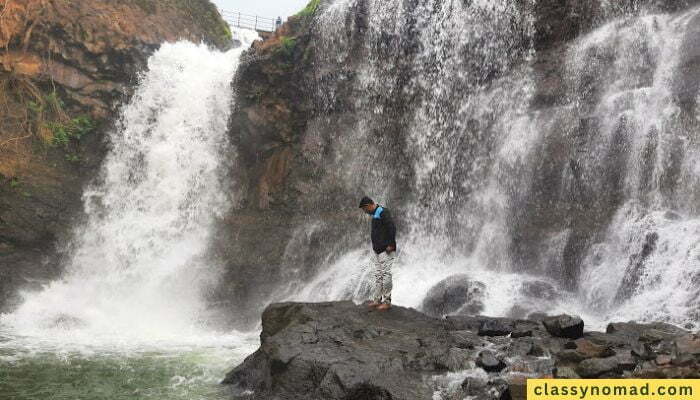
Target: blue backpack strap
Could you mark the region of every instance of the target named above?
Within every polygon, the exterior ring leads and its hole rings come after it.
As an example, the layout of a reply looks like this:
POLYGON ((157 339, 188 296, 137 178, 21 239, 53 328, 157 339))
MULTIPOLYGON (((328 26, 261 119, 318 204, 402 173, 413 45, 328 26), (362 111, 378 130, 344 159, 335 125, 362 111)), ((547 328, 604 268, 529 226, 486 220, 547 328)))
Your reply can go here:
POLYGON ((381 219, 381 214, 383 211, 384 210, 383 207, 377 207, 373 215, 373 219, 381 219))

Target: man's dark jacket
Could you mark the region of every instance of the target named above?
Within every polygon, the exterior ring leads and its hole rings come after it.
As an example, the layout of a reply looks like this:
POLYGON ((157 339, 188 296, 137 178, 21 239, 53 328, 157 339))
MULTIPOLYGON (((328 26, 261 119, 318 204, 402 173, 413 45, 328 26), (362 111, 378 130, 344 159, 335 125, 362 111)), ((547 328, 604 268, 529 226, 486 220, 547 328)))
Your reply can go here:
POLYGON ((380 206, 378 206, 372 215, 371 230, 371 237, 373 249, 377 255, 385 251, 388 246, 392 246, 396 248, 395 236, 396 232, 396 228, 390 213, 388 209, 380 206))

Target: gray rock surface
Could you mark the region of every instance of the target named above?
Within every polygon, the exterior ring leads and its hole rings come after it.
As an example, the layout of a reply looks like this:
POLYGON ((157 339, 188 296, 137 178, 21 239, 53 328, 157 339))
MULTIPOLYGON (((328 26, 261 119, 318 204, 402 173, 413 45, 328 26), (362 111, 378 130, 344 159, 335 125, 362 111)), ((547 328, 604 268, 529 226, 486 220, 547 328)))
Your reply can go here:
POLYGON ((448 379, 451 372, 470 371, 458 387, 457 399, 471 396, 480 399, 521 398, 524 377, 597 378, 649 377, 672 378, 700 378, 700 335, 662 324, 612 324, 607 333, 581 332, 582 337, 575 340, 560 336, 572 327, 582 330, 583 322, 578 317, 560 316, 538 321, 472 316, 431 317, 414 309, 397 306, 383 312, 347 301, 318 303, 278 303, 269 305, 262 314, 261 347, 228 373, 223 383, 229 385, 235 399, 315 399, 430 399, 441 380, 448 379), (653 344, 640 341, 640 337, 650 336, 650 332, 663 332, 653 344), (506 330, 529 333, 525 336, 501 335, 506 330))

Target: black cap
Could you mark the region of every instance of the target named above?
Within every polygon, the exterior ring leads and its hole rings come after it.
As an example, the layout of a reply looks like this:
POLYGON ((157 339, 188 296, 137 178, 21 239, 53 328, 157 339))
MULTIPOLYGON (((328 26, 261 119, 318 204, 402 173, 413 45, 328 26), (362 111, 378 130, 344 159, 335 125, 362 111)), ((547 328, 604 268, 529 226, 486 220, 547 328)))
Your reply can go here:
POLYGON ((366 196, 362 198, 360 202, 359 208, 362 208, 363 206, 373 204, 374 202, 372 199, 366 196))

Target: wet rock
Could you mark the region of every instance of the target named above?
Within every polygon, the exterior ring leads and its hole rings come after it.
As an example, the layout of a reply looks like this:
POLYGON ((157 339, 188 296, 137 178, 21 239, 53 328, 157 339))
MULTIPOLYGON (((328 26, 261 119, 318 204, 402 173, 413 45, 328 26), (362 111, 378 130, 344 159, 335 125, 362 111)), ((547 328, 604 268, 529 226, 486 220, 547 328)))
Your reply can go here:
POLYGON ((687 332, 686 330, 666 323, 660 323, 642 324, 634 322, 609 323, 606 329, 606 333, 618 335, 650 342, 658 341, 674 337, 687 332))
POLYGON ((455 343, 455 347, 463 349, 473 349, 477 346, 481 345, 482 342, 479 338, 477 334, 471 331, 452 331, 449 333, 452 338, 453 342, 455 343))
POLYGON ((672 360, 672 358, 670 355, 666 355, 662 354, 657 356, 656 355, 655 361, 656 365, 660 365, 661 366, 670 364, 672 360))
POLYGON ((634 369, 636 365, 636 361, 633 356, 629 350, 624 350, 626 351, 621 351, 616 354, 614 358, 616 359, 619 368, 624 371, 628 371, 634 369))
POLYGON ((554 301, 558 300, 561 296, 558 290, 550 283, 543 281, 531 281, 527 282, 523 282, 521 286, 521 293, 529 298, 547 301, 554 301))
POLYGON ((637 342, 632 344, 631 349, 632 355, 639 358, 643 360, 652 360, 656 358, 656 356, 651 348, 649 344, 641 342, 637 342))
POLYGON ((575 372, 573 368, 569 367, 563 366, 561 367, 557 367, 554 372, 554 374, 555 378, 562 379, 580 379, 580 376, 575 372))
POLYGON ((469 315, 478 314, 483 308, 483 298, 485 287, 483 283, 473 280, 466 275, 453 275, 439 282, 429 290, 421 306, 421 310, 429 315, 438 317, 458 312, 461 314, 469 315))
POLYGON ((454 347, 456 348, 450 348, 448 351, 445 362, 445 366, 451 371, 458 371, 466 369, 473 367, 473 356, 472 352, 465 349, 454 347))
POLYGON ((565 344, 566 350, 559 352, 556 356, 559 361, 564 364, 571 363, 577 363, 590 358, 600 358, 609 357, 615 355, 615 351, 609 347, 597 345, 585 339, 582 338, 572 342, 565 344))
POLYGON ((684 354, 695 356, 700 356, 700 335, 686 335, 677 339, 673 342, 674 344, 673 354, 677 356, 684 354))
POLYGON ((513 331, 515 325, 514 321, 508 319, 502 318, 494 318, 490 319, 483 320, 479 327, 478 334, 481 336, 505 336, 509 334, 513 331))
POLYGON ((511 335, 501 336, 479 336, 478 331, 486 322, 497 325, 504 322, 527 326, 539 325, 535 321, 459 316, 442 319, 433 318, 415 310, 397 306, 386 312, 380 312, 346 301, 322 303, 279 303, 268 306, 263 314, 260 348, 227 374, 224 383, 232 385, 238 393, 248 390, 253 391, 263 399, 273 398, 316 399, 346 399, 350 396, 389 396, 393 399, 431 398, 434 388, 430 383, 434 376, 456 371, 475 370, 474 375, 462 381, 460 395, 483 399, 505 399, 520 393, 520 383, 513 381, 515 376, 555 376, 559 378, 620 378, 643 377, 677 378, 698 376, 697 335, 684 333, 658 343, 641 342, 635 338, 639 333, 624 335, 588 332, 584 338, 572 339, 549 335, 544 329, 534 328, 534 336, 515 338, 511 335), (662 344, 669 354, 657 354, 662 344))
POLYGON ((584 323, 581 317, 565 315, 558 316, 545 318, 542 322, 546 329, 552 336, 566 338, 576 339, 583 336, 584 323))
POLYGON ((529 337, 533 336, 533 330, 525 327, 516 327, 511 333, 511 337, 516 338, 529 337))
POLYGON ((536 321, 540 322, 547 318, 549 316, 545 313, 541 312, 533 312, 528 315, 526 319, 532 321, 536 321))
POLYGON ((530 354, 533 350, 533 343, 526 341, 512 341, 506 350, 509 357, 519 356, 521 357, 530 354))
POLYGON ((476 361, 476 365, 488 372, 498 372, 506 368, 506 364, 501 360, 496 357, 492 352, 488 351, 481 351, 476 361))
POLYGON ((628 337, 613 334, 609 334, 601 332, 584 332, 584 337, 593 343, 606 346, 613 348, 627 345, 631 339, 628 337))
POLYGON ((508 385, 508 393, 511 400, 527 400, 527 378, 520 376, 512 376, 507 379, 508 385))
POLYGON ((575 367, 575 371, 581 378, 597 378, 604 374, 621 373, 622 371, 619 367, 616 359, 611 357, 610 358, 596 359, 590 359, 584 360, 575 367))
POLYGON ((582 355, 586 358, 598 358, 607 357, 615 355, 615 351, 613 351, 610 347, 606 346, 597 345, 590 341, 584 338, 580 338, 575 341, 575 351, 582 355))

